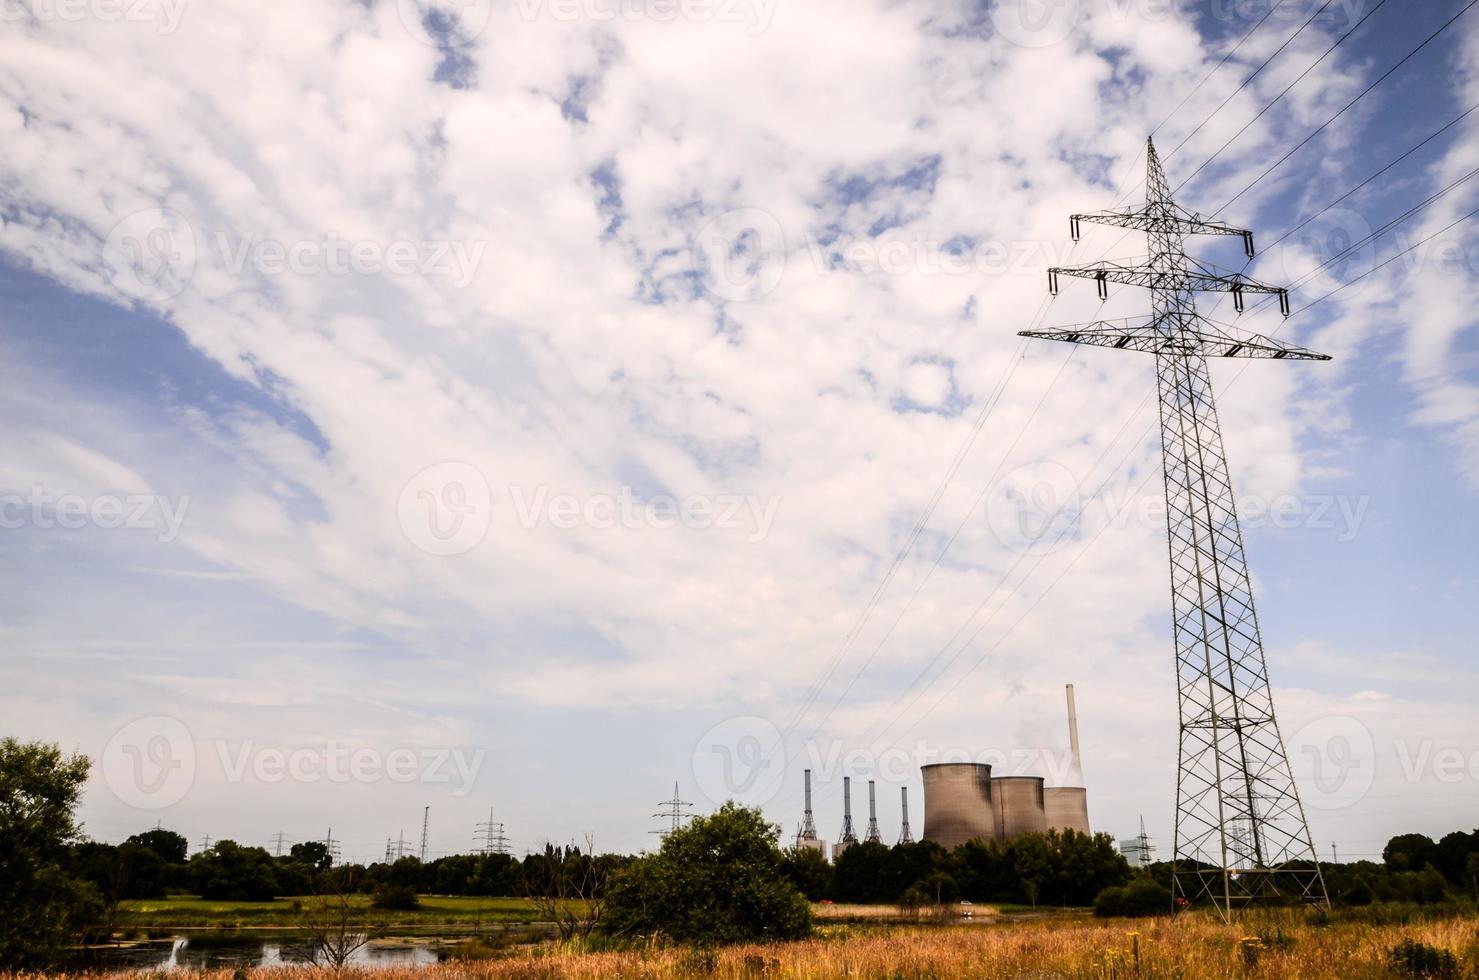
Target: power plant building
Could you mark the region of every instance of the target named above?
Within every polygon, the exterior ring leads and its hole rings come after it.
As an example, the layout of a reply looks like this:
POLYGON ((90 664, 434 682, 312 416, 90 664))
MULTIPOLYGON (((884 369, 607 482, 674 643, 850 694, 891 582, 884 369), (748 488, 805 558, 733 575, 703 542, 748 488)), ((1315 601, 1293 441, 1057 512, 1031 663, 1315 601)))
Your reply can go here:
MULTIPOLYGON (((1007 842, 1026 834, 1057 830, 1090 834, 1086 789, 1081 786, 1045 786, 1044 777, 1028 775, 994 776, 990 765, 978 763, 948 763, 922 766, 925 813, 923 838, 950 850, 972 839, 1007 842)), ((1082 781, 1082 776, 1073 685, 1067 686, 1070 749, 1072 757, 1071 778, 1082 781)))

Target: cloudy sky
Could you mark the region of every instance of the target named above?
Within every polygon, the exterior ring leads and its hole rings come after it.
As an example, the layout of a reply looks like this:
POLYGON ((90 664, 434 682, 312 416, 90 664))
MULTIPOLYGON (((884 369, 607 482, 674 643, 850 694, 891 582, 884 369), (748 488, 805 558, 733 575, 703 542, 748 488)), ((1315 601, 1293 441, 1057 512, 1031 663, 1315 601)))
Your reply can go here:
MULTIPOLYGON (((1067 781, 1063 684, 1076 683, 1094 827, 1170 839, 1176 728, 1152 365, 1144 355, 1019 340, 1017 330, 1149 312, 1145 293, 1069 280, 1049 303, 1046 267, 1145 253, 1141 237, 1099 227, 1070 242, 1066 215, 1142 199, 1145 137, 1152 133, 1183 205, 1254 230, 1263 249, 1249 273, 1294 288, 1295 317, 1250 309, 1237 323, 1333 354, 1333 362, 1214 364, 1280 715, 1322 853, 1374 856, 1391 833, 1469 828, 1479 799, 1475 637, 1479 408, 1475 323, 1479 138, 1479 82, 1479 13, 1445 3, 1087 0, 644 0, 492 0, 443 9, 412 0, 308 0, 273 13, 241 0, 13 0, 0 33, 0 576, 0 732, 61 742, 99 760, 82 813, 92 834, 112 841, 160 821, 198 841, 336 838, 348 858, 372 859, 430 808, 430 852, 465 851, 491 809, 518 850, 592 834, 605 849, 650 847, 658 801, 677 791, 700 812, 737 795, 794 829, 803 767, 815 769, 821 834, 838 833, 842 775, 879 780, 884 837, 896 837, 898 785, 917 800, 919 763, 967 757, 1067 781), (1458 180, 1455 186, 1369 243, 1362 240, 1458 180)), ((1242 268, 1235 240, 1190 243, 1208 262, 1242 268)))

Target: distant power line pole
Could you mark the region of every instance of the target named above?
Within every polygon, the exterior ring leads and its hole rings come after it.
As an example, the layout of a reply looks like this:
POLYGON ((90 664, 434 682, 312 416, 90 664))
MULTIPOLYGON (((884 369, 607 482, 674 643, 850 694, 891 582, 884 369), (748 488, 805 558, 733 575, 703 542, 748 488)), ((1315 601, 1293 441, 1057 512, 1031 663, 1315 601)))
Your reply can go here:
POLYGON ((419 859, 422 863, 426 862, 428 846, 429 828, 429 815, 430 807, 429 805, 424 808, 423 821, 420 844, 419 859))
POLYGON ((199 852, 203 852, 209 850, 211 845, 211 838, 208 834, 203 836, 201 843, 199 845, 199 852))
POLYGON ((651 816, 669 821, 669 827, 649 832, 658 835, 663 838, 678 830, 685 819, 689 819, 693 814, 686 812, 694 805, 681 800, 678 783, 675 781, 673 799, 659 803, 660 810, 651 816))
POLYGON ((481 845, 480 852, 485 855, 494 854, 507 854, 507 838, 504 831, 504 824, 494 820, 494 809, 490 807, 487 821, 476 825, 475 840, 481 845))
POLYGON ((326 849, 326 854, 332 864, 338 864, 341 860, 341 852, 339 842, 334 839, 332 833, 332 828, 330 827, 323 843, 326 849))
POLYGON ((1022 332, 1024 336, 1148 353, 1154 357, 1158 386, 1172 591, 1173 633, 1180 724, 1173 877, 1174 893, 1186 903, 1208 900, 1227 921, 1244 905, 1290 896, 1328 909, 1328 894, 1277 722, 1237 509, 1210 377, 1209 358, 1328 360, 1327 356, 1269 337, 1223 326, 1196 311, 1196 291, 1231 292, 1236 312, 1243 312, 1245 294, 1275 295, 1285 316, 1290 313, 1287 289, 1219 270, 1185 254, 1184 237, 1199 234, 1240 237, 1247 257, 1254 257, 1252 232, 1203 218, 1175 203, 1153 143, 1148 140, 1145 205, 1070 216, 1071 236, 1077 241, 1082 221, 1146 232, 1150 255, 1142 265, 1112 261, 1048 269, 1049 291, 1057 294, 1060 275, 1094 280, 1100 301, 1107 300, 1110 283, 1149 288, 1152 316, 1022 332))
POLYGON ((281 831, 279 831, 276 836, 275 856, 282 857, 284 840, 285 834, 281 831))

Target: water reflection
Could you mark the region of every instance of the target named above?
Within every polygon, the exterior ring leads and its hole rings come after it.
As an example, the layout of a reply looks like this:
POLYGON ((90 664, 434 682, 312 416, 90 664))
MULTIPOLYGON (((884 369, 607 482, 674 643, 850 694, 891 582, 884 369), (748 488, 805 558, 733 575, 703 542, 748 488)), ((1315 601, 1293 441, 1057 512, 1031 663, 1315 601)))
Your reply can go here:
MULTIPOLYGON (((89 966, 112 970, 155 969, 189 971, 241 967, 265 967, 312 963, 314 949, 301 938, 278 936, 271 937, 197 936, 147 942, 128 946, 89 951, 89 966)), ((384 967, 435 964, 449 948, 448 944, 436 942, 405 942, 393 940, 377 940, 359 948, 350 956, 349 963, 361 967, 384 967)))

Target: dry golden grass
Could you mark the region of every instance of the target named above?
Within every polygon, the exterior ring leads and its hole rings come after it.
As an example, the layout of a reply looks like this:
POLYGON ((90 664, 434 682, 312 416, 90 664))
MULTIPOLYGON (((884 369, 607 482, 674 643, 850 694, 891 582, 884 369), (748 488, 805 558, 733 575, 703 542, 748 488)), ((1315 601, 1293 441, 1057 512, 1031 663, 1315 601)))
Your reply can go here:
MULTIPOLYGON (((1479 977, 1479 918, 1454 918, 1402 926, 1337 923, 1318 928, 1291 919, 1230 928, 1204 918, 1184 916, 1174 921, 1063 919, 1008 925, 967 925, 943 927, 822 926, 816 939, 789 944, 740 946, 707 952, 652 946, 620 952, 585 952, 569 947, 515 948, 483 961, 453 961, 430 967, 335 973, 326 969, 288 968, 252 972, 276 980, 450 980, 454 978, 635 978, 658 980, 702 975, 723 978, 788 977, 803 978, 962 978, 995 977, 1046 980, 1050 978, 1308 978, 1312 980, 1360 980, 1404 976, 1390 966, 1390 949, 1407 937, 1453 952, 1463 977, 1479 977)), ((209 980, 231 980, 231 970, 208 973, 209 980)))

